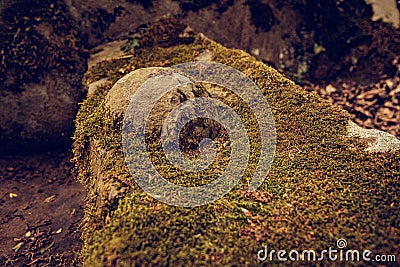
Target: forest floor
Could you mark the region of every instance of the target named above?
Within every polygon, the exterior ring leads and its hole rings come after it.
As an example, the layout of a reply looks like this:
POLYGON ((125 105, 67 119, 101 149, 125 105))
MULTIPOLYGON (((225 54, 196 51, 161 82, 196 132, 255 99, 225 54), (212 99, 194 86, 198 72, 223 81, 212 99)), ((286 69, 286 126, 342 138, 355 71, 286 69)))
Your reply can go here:
POLYGON ((320 84, 307 83, 302 87, 308 91, 313 91, 331 103, 341 107, 350 113, 354 122, 365 128, 372 129, 378 129, 389 133, 400 139, 400 58, 398 58, 392 63, 397 66, 397 71, 393 77, 383 78, 376 82, 363 83, 363 78, 358 76, 350 77, 338 77, 320 84))
POLYGON ((83 216, 83 209, 85 192, 82 186, 74 178, 72 165, 70 161, 71 153, 67 152, 56 152, 51 153, 20 156, 4 157, 0 158, 0 260, 0 266, 74 266, 78 264, 78 253, 82 244, 80 237, 81 233, 79 226, 83 216))

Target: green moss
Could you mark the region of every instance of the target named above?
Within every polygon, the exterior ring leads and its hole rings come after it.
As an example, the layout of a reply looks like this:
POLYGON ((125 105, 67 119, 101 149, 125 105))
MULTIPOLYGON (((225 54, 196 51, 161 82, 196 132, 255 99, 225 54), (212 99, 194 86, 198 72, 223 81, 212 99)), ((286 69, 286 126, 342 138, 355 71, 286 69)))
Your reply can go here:
MULTIPOLYGON (((105 76, 114 82, 122 76, 118 71, 121 67, 128 70, 153 66, 167 66, 190 61, 203 50, 208 49, 213 52, 213 60, 234 67, 249 76, 260 88, 268 101, 275 118, 278 139, 275 159, 265 181, 256 192, 248 192, 238 187, 219 200, 207 205, 190 209, 165 205, 149 197, 133 183, 123 157, 121 142, 121 117, 115 117, 107 110, 104 100, 111 85, 102 87, 83 103, 76 120, 74 151, 80 182, 84 184, 88 192, 84 226, 84 245, 82 256, 86 266, 126 266, 171 265, 175 266, 200 265, 223 266, 227 265, 252 266, 261 264, 257 259, 257 253, 265 244, 271 249, 310 249, 321 250, 336 247, 336 239, 345 238, 351 249, 369 249, 378 254, 396 254, 399 250, 399 199, 398 194, 400 171, 399 154, 370 154, 365 152, 359 142, 345 138, 348 114, 312 93, 306 92, 273 69, 258 61, 243 51, 225 48, 213 42, 198 39, 195 43, 164 48, 154 47, 143 51, 129 60, 119 60, 100 64, 87 74, 86 81, 91 82, 105 76)), ((249 166, 246 176, 252 174, 249 166)))
POLYGON ((83 43, 78 39, 77 26, 69 16, 66 4, 62 1, 37 0, 33 1, 19 0, 13 1, 8 4, 0 4, 8 7, 0 12, 0 25, 1 29, 0 34, 0 80, 1 86, 0 90, 10 90, 15 92, 19 92, 23 83, 35 82, 46 73, 52 70, 56 69, 61 73, 76 73, 83 74, 85 62, 88 55, 83 50, 83 43), (46 37, 45 32, 52 36, 46 37))
POLYGON ((167 15, 162 17, 155 21, 151 23, 145 24, 140 25, 135 31, 133 35, 128 41, 128 42, 121 47, 122 51, 128 52, 129 51, 136 53, 140 52, 141 49, 155 46, 164 47, 169 47, 175 45, 182 44, 186 44, 193 43, 194 39, 194 35, 193 31, 176 16, 171 16, 167 15))

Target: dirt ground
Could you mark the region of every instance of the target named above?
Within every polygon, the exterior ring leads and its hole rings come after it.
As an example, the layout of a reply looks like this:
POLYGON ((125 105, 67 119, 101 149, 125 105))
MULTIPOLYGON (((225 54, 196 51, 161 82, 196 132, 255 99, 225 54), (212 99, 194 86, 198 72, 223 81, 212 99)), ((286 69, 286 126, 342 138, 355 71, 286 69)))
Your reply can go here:
POLYGON ((391 134, 400 139, 400 58, 396 58, 392 63, 398 67, 396 73, 391 77, 383 78, 376 82, 371 81, 367 83, 363 82, 363 77, 359 75, 355 75, 351 77, 337 77, 318 84, 312 83, 308 83, 304 84, 303 88, 308 91, 314 91, 323 98, 336 105, 341 107, 350 113, 354 122, 365 128, 382 130, 391 134))
POLYGON ((0 157, 0 243, 0 266, 74 266, 78 265, 77 254, 81 247, 79 224, 83 216, 84 190, 82 186, 75 181, 70 160, 71 154, 67 152, 59 152, 24 156, 0 157))

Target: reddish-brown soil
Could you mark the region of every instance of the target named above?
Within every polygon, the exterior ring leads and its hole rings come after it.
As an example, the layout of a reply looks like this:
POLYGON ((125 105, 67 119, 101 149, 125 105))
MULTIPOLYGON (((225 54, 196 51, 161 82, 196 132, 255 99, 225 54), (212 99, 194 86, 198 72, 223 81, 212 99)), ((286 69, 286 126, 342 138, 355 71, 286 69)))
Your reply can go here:
POLYGON ((0 158, 0 260, 0 266, 75 266, 77 262, 77 253, 80 249, 81 245, 79 225, 83 216, 84 188, 74 180, 69 152, 62 152, 24 156, 4 157, 0 158))

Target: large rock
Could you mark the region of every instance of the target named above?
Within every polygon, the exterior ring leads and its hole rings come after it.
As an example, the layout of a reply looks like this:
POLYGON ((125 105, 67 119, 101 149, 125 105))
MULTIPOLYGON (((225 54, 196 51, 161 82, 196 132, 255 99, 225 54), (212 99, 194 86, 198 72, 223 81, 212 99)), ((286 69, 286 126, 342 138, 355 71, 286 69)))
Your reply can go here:
MULTIPOLYGON (((374 10, 373 19, 381 18, 385 21, 396 19, 395 1, 359 0, 350 2, 298 0, 286 2, 275 0, 242 0, 204 1, 164 0, 142 1, 136 0, 118 1, 96 0, 67 0, 69 8, 80 23, 90 47, 94 47, 107 40, 119 40, 135 32, 138 26, 142 27, 157 18, 167 14, 178 16, 197 32, 202 32, 225 46, 239 48, 251 53, 260 60, 271 63, 291 77, 307 81, 311 79, 322 80, 349 72, 349 66, 353 66, 351 73, 361 77, 362 82, 371 81, 381 76, 381 70, 392 77, 395 71, 392 67, 389 59, 395 58, 399 52, 398 45, 398 32, 387 23, 371 23, 372 9, 365 2, 371 3, 374 10), (391 11, 376 16, 376 6, 380 7, 385 6, 385 2, 387 7, 377 9, 391 11), (370 68, 371 65, 383 67, 370 68)), ((137 33, 133 37, 138 38, 137 33)))
MULTIPOLYGON (((85 266, 256 266, 272 262, 276 264, 281 263, 275 253, 271 261, 267 256, 262 263, 266 246, 268 252, 282 250, 314 250, 318 253, 326 249, 360 250, 360 254, 367 249, 376 254, 398 254, 399 197, 397 191, 400 181, 400 151, 375 153, 365 150, 367 146, 364 141, 348 136, 349 114, 312 93, 307 92, 280 74, 243 51, 226 48, 200 35, 192 44, 145 50, 129 59, 121 59, 100 63, 87 73, 86 80, 88 85, 105 78, 109 81, 99 86, 83 104, 78 114, 74 139, 74 152, 80 180, 88 191, 84 224, 84 245, 82 256, 85 266), (228 65, 244 73, 259 87, 269 104, 275 119, 277 139, 275 158, 263 184, 255 191, 246 190, 246 184, 257 162, 251 161, 257 153, 257 131, 248 130, 253 150, 244 178, 234 190, 215 202, 195 208, 186 208, 167 205, 147 195, 137 184, 131 174, 126 166, 121 139, 122 124, 125 110, 140 84, 164 67, 197 59, 211 60, 228 65)), ((158 171, 170 179, 182 177, 177 183, 185 183, 185 178, 191 177, 202 182, 209 180, 213 173, 196 176, 185 175, 166 164, 161 151, 157 149, 157 140, 149 139, 148 148, 153 149, 149 154, 158 171)), ((179 103, 183 100, 173 92, 164 103, 179 103)), ((228 102, 234 107, 241 106, 240 99, 228 95, 228 102)), ((250 122, 251 112, 238 112, 245 123, 250 122)), ((216 156, 217 161, 223 165, 229 157, 229 153, 216 156)), ((215 97, 213 87, 203 86, 208 97, 215 97)), ((325 256, 324 263, 333 263, 325 256)), ((192 89, 183 94, 190 96, 192 89)))
POLYGON ((87 57, 85 54, 76 23, 62 1, 8 1, 3 3, 0 8, 1 41, 0 48, 0 104, 1 108, 0 121, 0 154, 21 153, 58 149, 70 145, 70 137, 73 131, 73 123, 79 104, 85 93, 81 81, 83 74, 86 70, 87 57))

